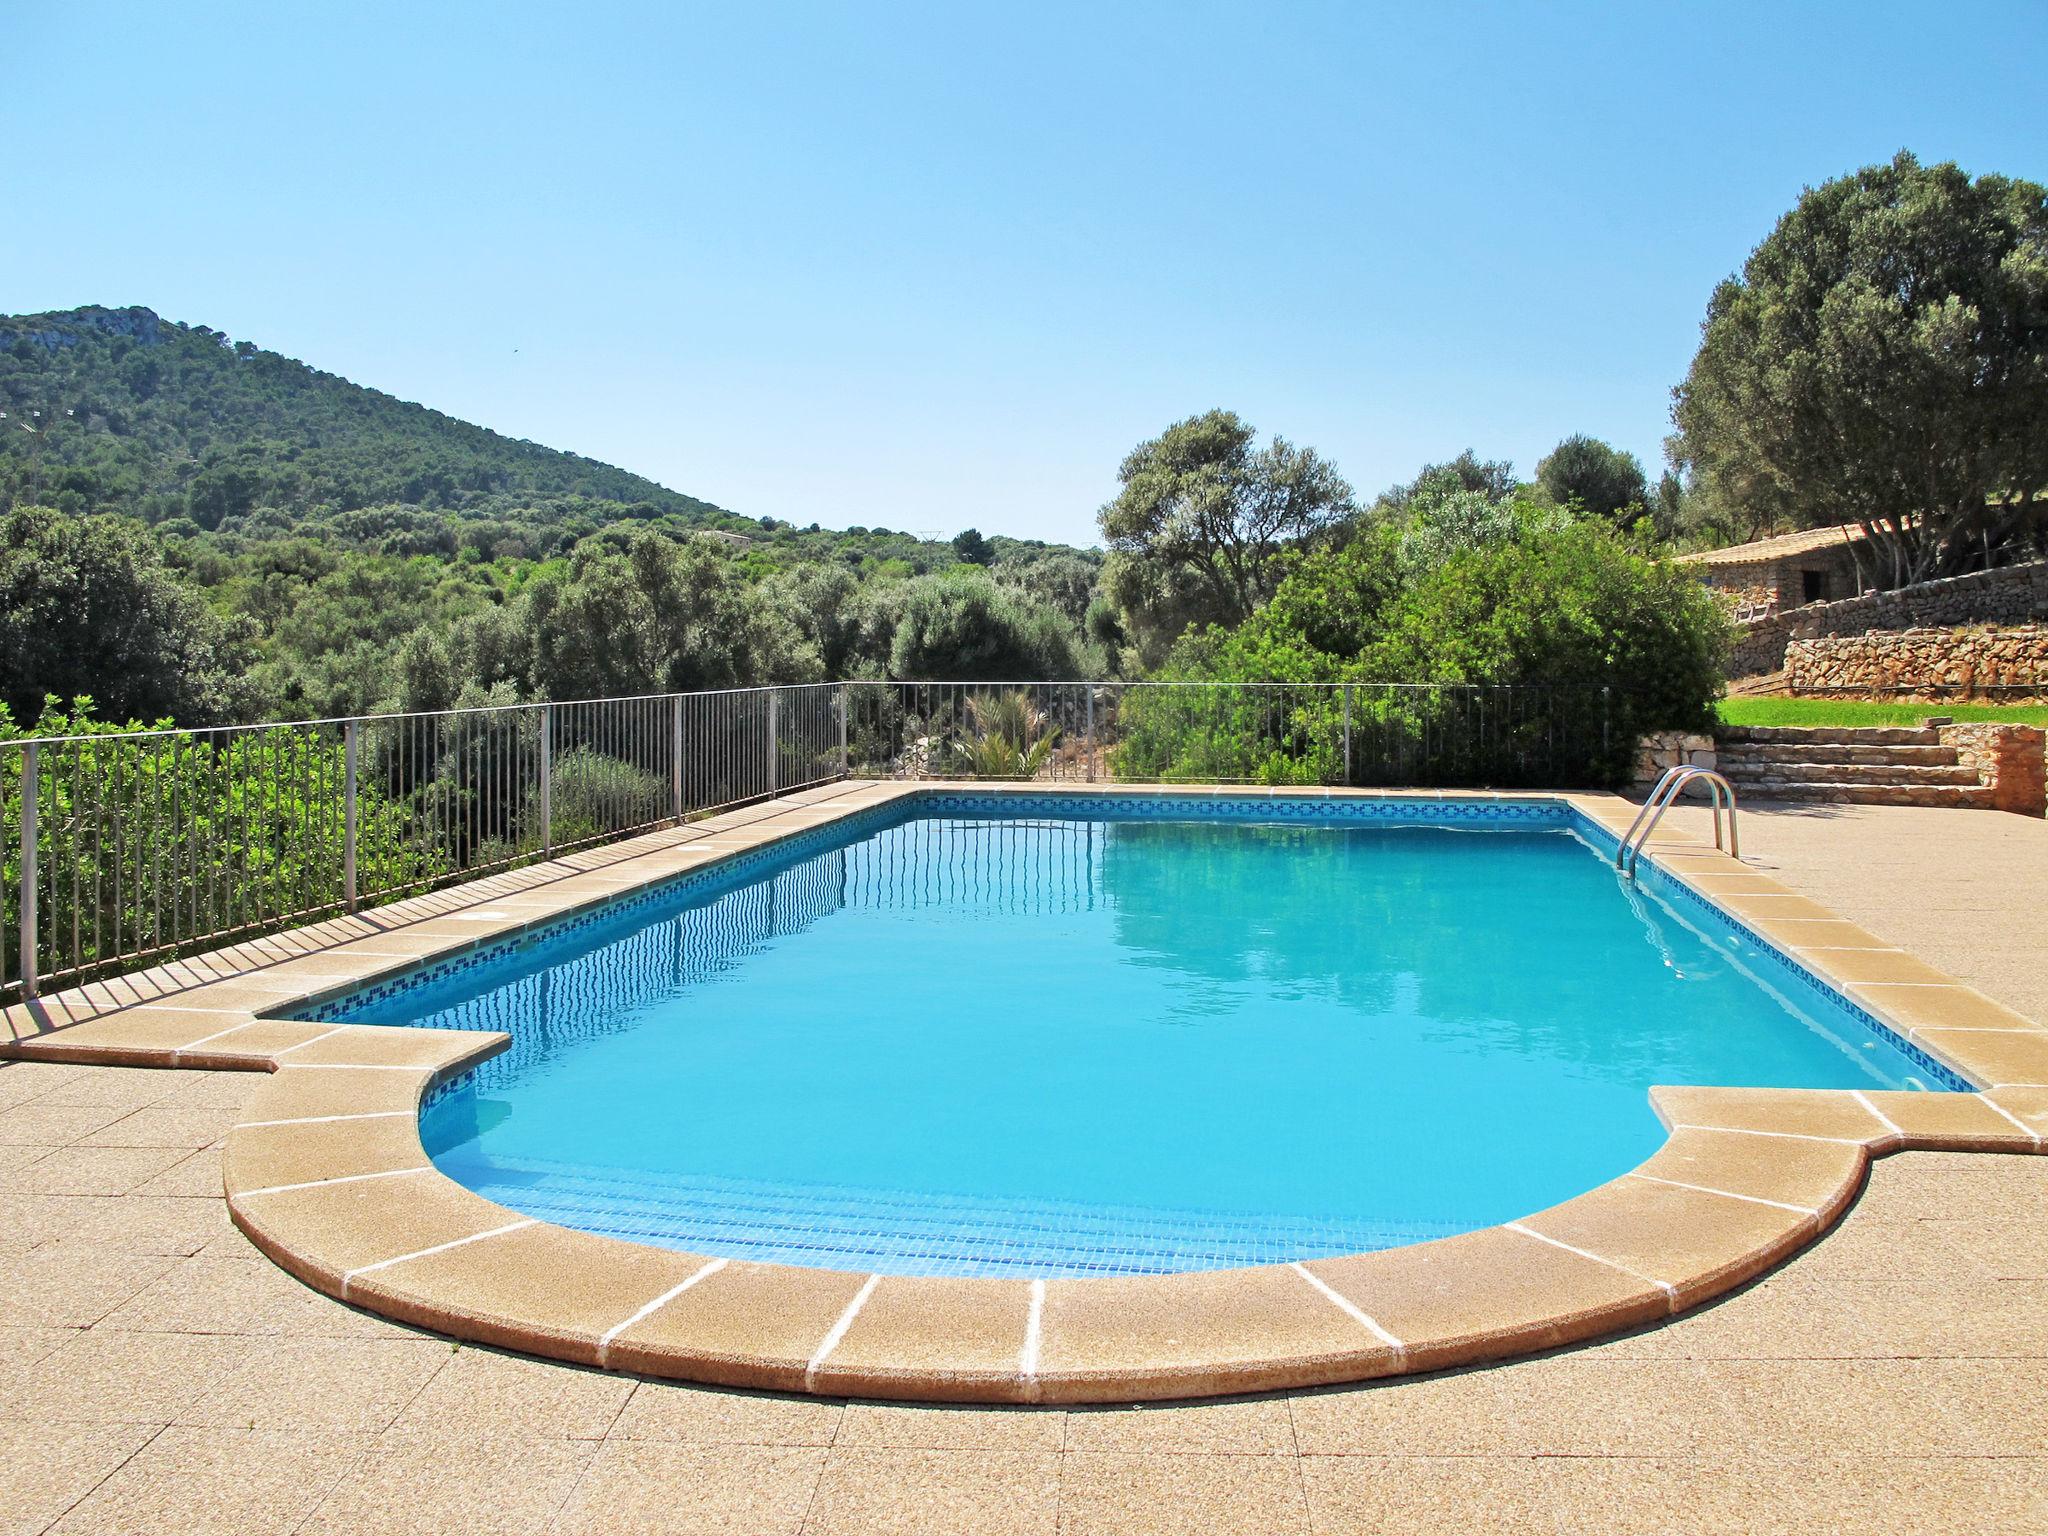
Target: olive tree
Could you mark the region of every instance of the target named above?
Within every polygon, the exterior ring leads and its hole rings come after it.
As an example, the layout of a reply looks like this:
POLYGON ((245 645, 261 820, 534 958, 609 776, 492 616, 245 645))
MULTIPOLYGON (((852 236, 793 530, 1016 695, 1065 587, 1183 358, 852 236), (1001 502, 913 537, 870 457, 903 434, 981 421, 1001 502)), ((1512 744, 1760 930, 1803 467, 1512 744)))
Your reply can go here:
POLYGON ((1710 301, 1699 350, 1676 396, 1674 457, 1721 503, 1743 506, 1763 525, 1861 523, 1895 581, 1922 580, 1970 568, 2018 538, 2042 536, 2039 495, 2048 490, 2048 191, 2036 183, 1989 175, 1973 179, 1953 164, 1926 166, 1906 153, 1809 190, 1710 301))
POLYGON ((1099 524, 1112 553, 1155 574, 1146 584, 1199 600, 1196 620, 1239 625, 1269 596, 1280 578, 1276 557, 1287 543, 1306 539, 1353 513, 1352 489, 1326 459, 1275 436, 1264 449, 1255 446, 1255 430, 1229 411, 1216 410, 1180 422, 1131 451, 1120 468, 1121 491, 1099 514, 1099 524))

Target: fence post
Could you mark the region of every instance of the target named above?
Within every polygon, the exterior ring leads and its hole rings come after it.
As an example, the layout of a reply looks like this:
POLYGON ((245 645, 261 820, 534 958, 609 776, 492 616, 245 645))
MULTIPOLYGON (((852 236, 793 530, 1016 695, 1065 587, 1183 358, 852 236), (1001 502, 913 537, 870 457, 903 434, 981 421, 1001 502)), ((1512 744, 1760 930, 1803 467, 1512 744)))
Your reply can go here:
POLYGON ((358 828, 359 722, 351 720, 344 727, 344 825, 343 880, 345 909, 351 913, 358 908, 358 828))
POLYGON ((1342 731, 1343 735, 1342 752, 1343 783, 1347 788, 1352 781, 1352 686, 1347 684, 1343 686, 1342 705, 1342 731))
POLYGON ((683 697, 679 694, 673 697, 671 709, 671 780, 673 819, 680 824, 684 815, 682 760, 683 726, 683 697))
POLYGON ((767 750, 768 754, 767 773, 768 794, 773 795, 779 792, 779 739, 780 689, 770 689, 768 699, 767 734, 767 750))
POLYGON ((850 777, 849 724, 848 720, 850 703, 849 689, 843 682, 836 692, 837 720, 840 778, 850 777))
POLYGON ((38 878, 38 819, 39 747, 31 741, 23 749, 20 829, 19 910, 20 932, 20 978, 23 997, 35 996, 37 990, 38 878))
POLYGON ((1096 776, 1095 695, 1095 688, 1092 682, 1085 685, 1086 711, 1086 777, 1088 782, 1093 782, 1096 776))
POLYGON ((539 744, 540 814, 542 825, 542 849, 544 857, 552 857, 552 769, 554 722, 554 705, 549 703, 542 706, 540 740, 539 744))
POLYGON ((1602 748, 1603 760, 1607 758, 1610 751, 1610 687, 1604 684, 1601 691, 1602 699, 1602 748))

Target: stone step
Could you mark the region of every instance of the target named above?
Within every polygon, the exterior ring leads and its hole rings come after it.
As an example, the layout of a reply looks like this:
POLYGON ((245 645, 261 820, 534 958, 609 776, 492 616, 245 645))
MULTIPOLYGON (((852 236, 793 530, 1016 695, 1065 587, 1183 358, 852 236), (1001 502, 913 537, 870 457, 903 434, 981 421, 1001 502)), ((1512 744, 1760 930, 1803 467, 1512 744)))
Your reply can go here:
POLYGON ((1722 765, 1778 762, 1953 765, 1957 759, 1955 748, 1939 745, 1869 745, 1826 742, 1772 742, 1732 741, 1719 744, 1717 757, 1722 765))
POLYGON ((1737 787, 1777 782, 1814 782, 1871 785, 1977 785, 1980 781, 1977 770, 1954 763, 1935 765, 1915 763, 1870 763, 1790 760, 1761 763, 1732 762, 1723 757, 1719 770, 1737 787))
POLYGON ((1993 809, 1991 788, 1980 785, 1932 785, 1854 784, 1826 782, 1759 784, 1742 788, 1751 800, 1846 803, 1993 809))
POLYGON ((1794 744, 1831 744, 1853 746, 1887 746, 1940 745, 1938 729, 1925 727, 1721 727, 1716 733, 1717 741, 1723 743, 1794 744))

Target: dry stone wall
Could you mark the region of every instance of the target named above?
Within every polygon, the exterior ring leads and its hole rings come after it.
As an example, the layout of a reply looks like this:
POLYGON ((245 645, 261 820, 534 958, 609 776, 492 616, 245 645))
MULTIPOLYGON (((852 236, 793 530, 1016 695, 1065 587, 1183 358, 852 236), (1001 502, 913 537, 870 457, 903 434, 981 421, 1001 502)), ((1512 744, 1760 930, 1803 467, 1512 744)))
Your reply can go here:
POLYGON ((1785 654, 1785 687, 1790 694, 1926 695, 1943 697, 2048 695, 2048 626, 2020 625, 1947 629, 1921 628, 1791 640, 1785 654))
POLYGON ((1979 624, 2019 625, 2048 620, 2048 561, 2034 561, 1898 589, 1781 611, 1743 626, 1730 658, 1728 676, 1739 678, 1775 673, 1785 665, 1789 646, 1793 641, 1869 632, 1979 624))
POLYGON ((1956 752, 1959 765, 1975 769, 1982 784, 1990 788, 1993 809, 2037 817, 2048 814, 2048 732, 2038 727, 2002 722, 1964 722, 1940 727, 1939 740, 1956 752))
POLYGON ((1690 765, 1712 770, 1718 763, 1714 736, 1699 733, 1667 731, 1649 734, 1639 740, 1632 781, 1637 790, 1646 790, 1654 786, 1671 767, 1690 765))

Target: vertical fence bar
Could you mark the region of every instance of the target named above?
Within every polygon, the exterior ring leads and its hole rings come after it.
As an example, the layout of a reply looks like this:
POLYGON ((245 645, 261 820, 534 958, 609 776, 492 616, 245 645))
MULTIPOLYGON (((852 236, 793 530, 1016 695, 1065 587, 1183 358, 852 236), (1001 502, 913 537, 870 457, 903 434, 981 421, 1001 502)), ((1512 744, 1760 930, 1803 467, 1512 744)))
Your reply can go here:
POLYGON ((1352 687, 1348 683, 1343 687, 1342 706, 1342 784, 1347 787, 1352 783, 1352 687))
POLYGON ((19 979, 23 997, 35 996, 37 989, 38 965, 38 805, 39 747, 31 741, 23 747, 20 826, 18 918, 20 925, 19 979))
POLYGON ((771 796, 779 792, 780 768, 779 756, 780 689, 769 690, 767 705, 767 791, 771 796))
POLYGON ((1084 684, 1085 700, 1085 732, 1086 778, 1089 783, 1096 779, 1096 746, 1095 689, 1092 683, 1084 684))
POLYGON ((849 720, 850 695, 847 685, 841 684, 836 691, 836 704, 839 764, 839 774, 841 778, 850 777, 849 720))
POLYGON ((543 857, 552 857, 553 843, 552 767, 554 724, 554 704, 542 705, 539 751, 539 791, 541 830, 541 842, 543 857))
POLYGON ((684 815, 683 782, 683 698, 679 693, 671 699, 671 799, 673 819, 680 822, 684 815))
POLYGON ((343 892, 345 908, 353 913, 358 907, 358 782, 359 724, 352 719, 344 726, 343 847, 343 892))

